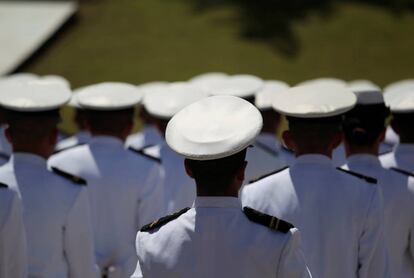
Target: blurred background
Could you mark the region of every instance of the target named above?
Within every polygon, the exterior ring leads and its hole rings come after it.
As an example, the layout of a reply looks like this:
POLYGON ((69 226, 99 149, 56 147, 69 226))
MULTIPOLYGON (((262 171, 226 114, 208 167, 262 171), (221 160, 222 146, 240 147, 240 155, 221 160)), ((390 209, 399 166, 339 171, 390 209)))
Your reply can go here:
MULTIPOLYGON (((301 81, 322 76, 330 76, 348 80, 364 78, 383 86, 393 81, 412 77, 414 70, 414 0, 220 0, 82 0, 73 3, 72 10, 59 25, 53 34, 9 72, 31 72, 42 75, 49 74, 62 75, 71 82, 72 88, 103 81, 123 81, 137 84, 158 80, 172 81, 185 80, 203 72, 220 71, 231 74, 240 73, 250 73, 266 79, 277 79, 285 81, 292 85, 301 81)), ((68 133, 75 131, 71 121, 71 110, 65 109, 62 130, 68 133)), ((24 31, 7 25, 1 14, 4 1, 0 1, 0 25, 12 34, 24 31)), ((31 5, 41 2, 30 0, 31 5)), ((0 43, 7 45, 7 40, 0 43)))

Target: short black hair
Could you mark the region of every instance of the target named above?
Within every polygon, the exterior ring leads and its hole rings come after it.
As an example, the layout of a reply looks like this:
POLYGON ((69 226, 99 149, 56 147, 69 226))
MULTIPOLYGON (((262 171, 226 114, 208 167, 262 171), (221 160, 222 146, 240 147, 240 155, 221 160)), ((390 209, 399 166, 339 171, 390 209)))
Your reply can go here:
POLYGON ((125 109, 116 110, 110 111, 101 111, 85 109, 84 112, 85 119, 88 124, 92 132, 96 132, 104 134, 108 134, 119 133, 124 131, 126 126, 128 126, 133 123, 134 117, 134 108, 127 108, 125 109))
POLYGON ((357 105, 351 110, 345 114, 343 125, 343 129, 345 138, 351 145, 364 146, 368 146, 372 145, 375 141, 385 129, 386 125, 386 121, 390 114, 390 109, 383 104, 361 105, 357 105))
POLYGON ((193 178, 195 179, 197 186, 204 187, 206 191, 213 192, 219 192, 228 187, 231 183, 240 167, 242 167, 245 161, 246 153, 246 149, 230 156, 218 159, 210 160, 203 160, 203 161, 187 159, 186 160, 193 174, 193 178))
POLYGON ((412 127, 414 120, 414 112, 406 113, 394 113, 393 111, 392 116, 392 125, 393 127, 397 127, 400 138, 404 138, 405 140, 409 140, 409 142, 414 142, 414 128, 412 127))

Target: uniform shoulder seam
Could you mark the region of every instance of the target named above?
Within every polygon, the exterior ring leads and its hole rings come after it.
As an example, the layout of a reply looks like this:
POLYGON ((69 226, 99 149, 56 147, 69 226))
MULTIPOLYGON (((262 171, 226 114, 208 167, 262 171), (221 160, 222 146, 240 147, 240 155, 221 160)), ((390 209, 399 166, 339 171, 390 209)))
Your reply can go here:
POLYGON ((161 163, 161 159, 157 157, 155 157, 145 153, 144 150, 145 149, 136 149, 130 146, 130 147, 126 148, 129 150, 132 152, 133 152, 153 161, 160 164, 161 163))
POLYGON ((53 154, 57 154, 64 151, 71 149, 76 147, 85 145, 85 143, 78 143, 76 144, 71 146, 65 147, 61 149, 57 150, 54 151, 53 154))
POLYGON ((258 224, 260 224, 269 228, 272 230, 278 231, 284 233, 288 233, 290 229, 294 228, 294 226, 290 223, 273 216, 260 212, 251 208, 252 207, 245 206, 244 208, 243 206, 243 211, 246 216, 249 220, 258 224))
POLYGON ((369 176, 364 175, 359 173, 344 169, 340 167, 335 168, 340 171, 358 178, 363 180, 370 184, 377 184, 377 179, 369 176))
POLYGON ((289 168, 289 166, 284 166, 286 167, 283 167, 279 169, 266 174, 254 179, 251 180, 247 183, 249 184, 254 183, 263 179, 272 175, 276 174, 285 170, 289 168))
POLYGON ((64 171, 56 167, 51 166, 53 167, 51 167, 52 172, 70 181, 75 184, 82 186, 86 186, 87 185, 87 181, 86 180, 82 178, 64 171))
POLYGON ((148 224, 143 226, 140 230, 141 232, 145 232, 150 231, 154 229, 158 228, 170 222, 171 221, 176 219, 183 214, 187 212, 190 208, 188 207, 174 213, 160 218, 148 224))

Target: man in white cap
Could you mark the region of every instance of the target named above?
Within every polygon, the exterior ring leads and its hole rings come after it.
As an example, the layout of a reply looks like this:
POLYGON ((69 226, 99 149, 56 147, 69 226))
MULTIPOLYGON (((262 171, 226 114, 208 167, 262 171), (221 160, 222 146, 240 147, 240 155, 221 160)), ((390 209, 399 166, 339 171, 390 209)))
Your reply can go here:
POLYGON ((168 124, 166 132, 166 141, 173 150, 185 157, 185 171, 195 181, 197 188, 197 197, 193 206, 157 220, 143 227, 137 236, 138 265, 133 277, 183 277, 214 277, 218 278, 269 277, 283 278, 310 277, 300 250, 299 232, 291 224, 271 216, 263 214, 248 207, 242 208, 238 193, 244 178, 246 148, 252 143, 261 129, 262 121, 259 111, 250 103, 240 98, 229 96, 213 96, 201 100, 186 107, 175 115, 168 124))
POLYGON ((399 135, 400 141, 396 146, 393 152, 385 155, 381 156, 381 163, 386 168, 391 168, 410 176, 414 176, 414 131, 413 127, 414 117, 414 86, 394 92, 385 94, 385 101, 390 107, 392 114, 392 120, 391 125, 393 130, 399 135))
POLYGON ((23 278, 27 278, 27 260, 25 236, 22 215, 21 202, 16 192, 8 188, 8 185, 0 183, 0 278, 6 278, 10 277, 23 278))
POLYGON ((328 85, 305 85, 292 88, 276 96, 273 105, 276 110, 288 117, 289 129, 283 133, 284 142, 296 153, 296 160, 292 166, 272 175, 268 176, 245 188, 242 194, 243 204, 287 220, 300 229, 303 236, 303 247, 309 268, 314 276, 323 278, 333 277, 340 278, 389 277, 387 258, 383 240, 382 203, 381 189, 375 184, 376 180, 362 175, 335 168, 330 158, 333 150, 342 140, 341 123, 341 115, 352 108, 356 102, 355 94, 343 87, 328 85))
POLYGON ((0 182, 4 183, 17 192, 22 201, 24 222, 28 247, 28 277, 95 277, 97 273, 93 252, 93 242, 88 201, 86 187, 86 181, 56 168, 48 170, 46 160, 52 153, 56 142, 57 134, 56 126, 59 120, 59 108, 65 104, 70 98, 70 92, 68 88, 50 82, 19 82, 11 81, 0 85, 0 105, 5 109, 8 127, 5 133, 12 144, 13 150, 12 156, 8 163, 0 168, 0 182))
POLYGON ((158 217, 161 213, 161 195, 158 191, 159 166, 152 160, 146 157, 128 150, 124 146, 125 140, 132 130, 134 115, 134 108, 142 96, 135 86, 126 83, 106 82, 85 87, 79 92, 78 99, 79 105, 84 109, 85 117, 85 123, 92 137, 88 144, 72 148, 52 156, 49 161, 49 165, 77 175, 88 180, 88 189, 90 202, 95 243, 95 252, 96 260, 102 272, 108 277, 115 277, 119 278, 128 277, 132 274, 137 260, 134 245, 136 231, 144 224, 158 217))
MULTIPOLYGON (((163 138, 160 132, 156 126, 156 121, 148 112, 144 106, 139 107, 139 114, 143 127, 139 132, 129 135, 126 141, 126 146, 131 147, 137 150, 141 150, 162 144, 163 138)), ((138 89, 142 91, 144 95, 158 89, 162 88, 168 84, 160 81, 158 82, 152 82, 140 85, 138 89)))
POLYGON ((411 236, 414 235, 414 179, 410 179, 405 175, 383 168, 378 157, 380 145, 385 136, 386 120, 389 115, 389 108, 385 106, 384 100, 380 91, 367 90, 357 91, 358 101, 356 106, 350 111, 345 114, 343 126, 344 134, 344 143, 348 158, 346 169, 376 178, 383 192, 384 198, 384 236, 386 241, 389 254, 391 277, 407 278, 414 277, 414 238, 411 236))
MULTIPOLYGON (((164 214, 168 214, 188 206, 191 206, 196 196, 196 189, 192 180, 185 174, 183 158, 175 153, 164 141, 157 146, 158 150, 152 154, 159 153, 160 164, 162 169, 161 174, 162 185, 164 194, 164 199, 163 203, 164 209, 164 214)), ((166 127, 168 122, 175 114, 186 106, 207 96, 205 91, 189 83, 183 82, 171 83, 149 93, 144 96, 143 103, 148 112, 154 119, 160 133, 164 136, 166 127)), ((148 155, 152 150, 145 151, 148 155)))
POLYGON ((88 143, 91 137, 90 133, 86 129, 83 109, 80 106, 77 99, 78 92, 76 89, 72 94, 71 100, 69 101, 68 105, 74 109, 74 121, 79 131, 74 135, 64 139, 58 142, 55 148, 55 152, 59 152, 81 145, 88 143))

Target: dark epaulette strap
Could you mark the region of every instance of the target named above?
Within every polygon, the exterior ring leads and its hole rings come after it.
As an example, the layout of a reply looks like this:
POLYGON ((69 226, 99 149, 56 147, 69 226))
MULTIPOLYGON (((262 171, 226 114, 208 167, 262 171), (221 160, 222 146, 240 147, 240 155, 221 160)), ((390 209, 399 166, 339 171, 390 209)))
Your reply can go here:
POLYGON ((133 152, 143 156, 149 159, 158 163, 161 163, 161 159, 150 155, 145 153, 144 150, 145 149, 136 149, 130 146, 129 148, 128 146, 128 150, 132 151, 133 152))
POLYGON ((247 183, 250 184, 256 182, 270 176, 280 172, 284 170, 289 168, 289 166, 284 166, 286 167, 283 167, 275 171, 273 171, 271 172, 254 179, 251 180, 247 183))
POLYGON ((396 167, 392 167, 389 169, 399 173, 412 177, 414 177, 414 172, 412 172, 402 169, 396 167))
POLYGON ((80 185, 85 186, 87 185, 87 181, 86 180, 82 178, 71 174, 61 170, 55 167, 51 167, 52 171, 56 174, 64 178, 69 180, 74 183, 80 185))
POLYGON ((286 233, 291 229, 295 227, 290 223, 272 216, 263 213, 255 210, 249 207, 243 207, 243 211, 249 220, 256 223, 263 225, 273 230, 275 230, 284 233, 286 233))
POLYGON ((158 228, 175 219, 186 212, 191 208, 187 207, 175 213, 166 216, 154 221, 151 223, 143 226, 140 231, 144 232, 152 230, 158 228))
POLYGON ((267 153, 275 157, 278 157, 279 155, 279 153, 266 145, 258 141, 256 141, 253 145, 258 147, 267 153))
POLYGON ((11 156, 3 152, 0 152, 0 158, 2 158, 6 160, 9 160, 10 157, 11 156))
POLYGON ((0 188, 8 188, 8 185, 4 183, 0 182, 0 188))
POLYGON ((371 184, 377 184, 377 179, 376 179, 372 177, 366 176, 362 174, 358 173, 348 170, 344 169, 340 167, 335 168, 343 172, 359 178, 362 179, 371 184))
POLYGON ((85 143, 77 143, 77 144, 70 146, 57 150, 56 150, 52 153, 55 154, 71 149, 79 146, 85 145, 85 143))

